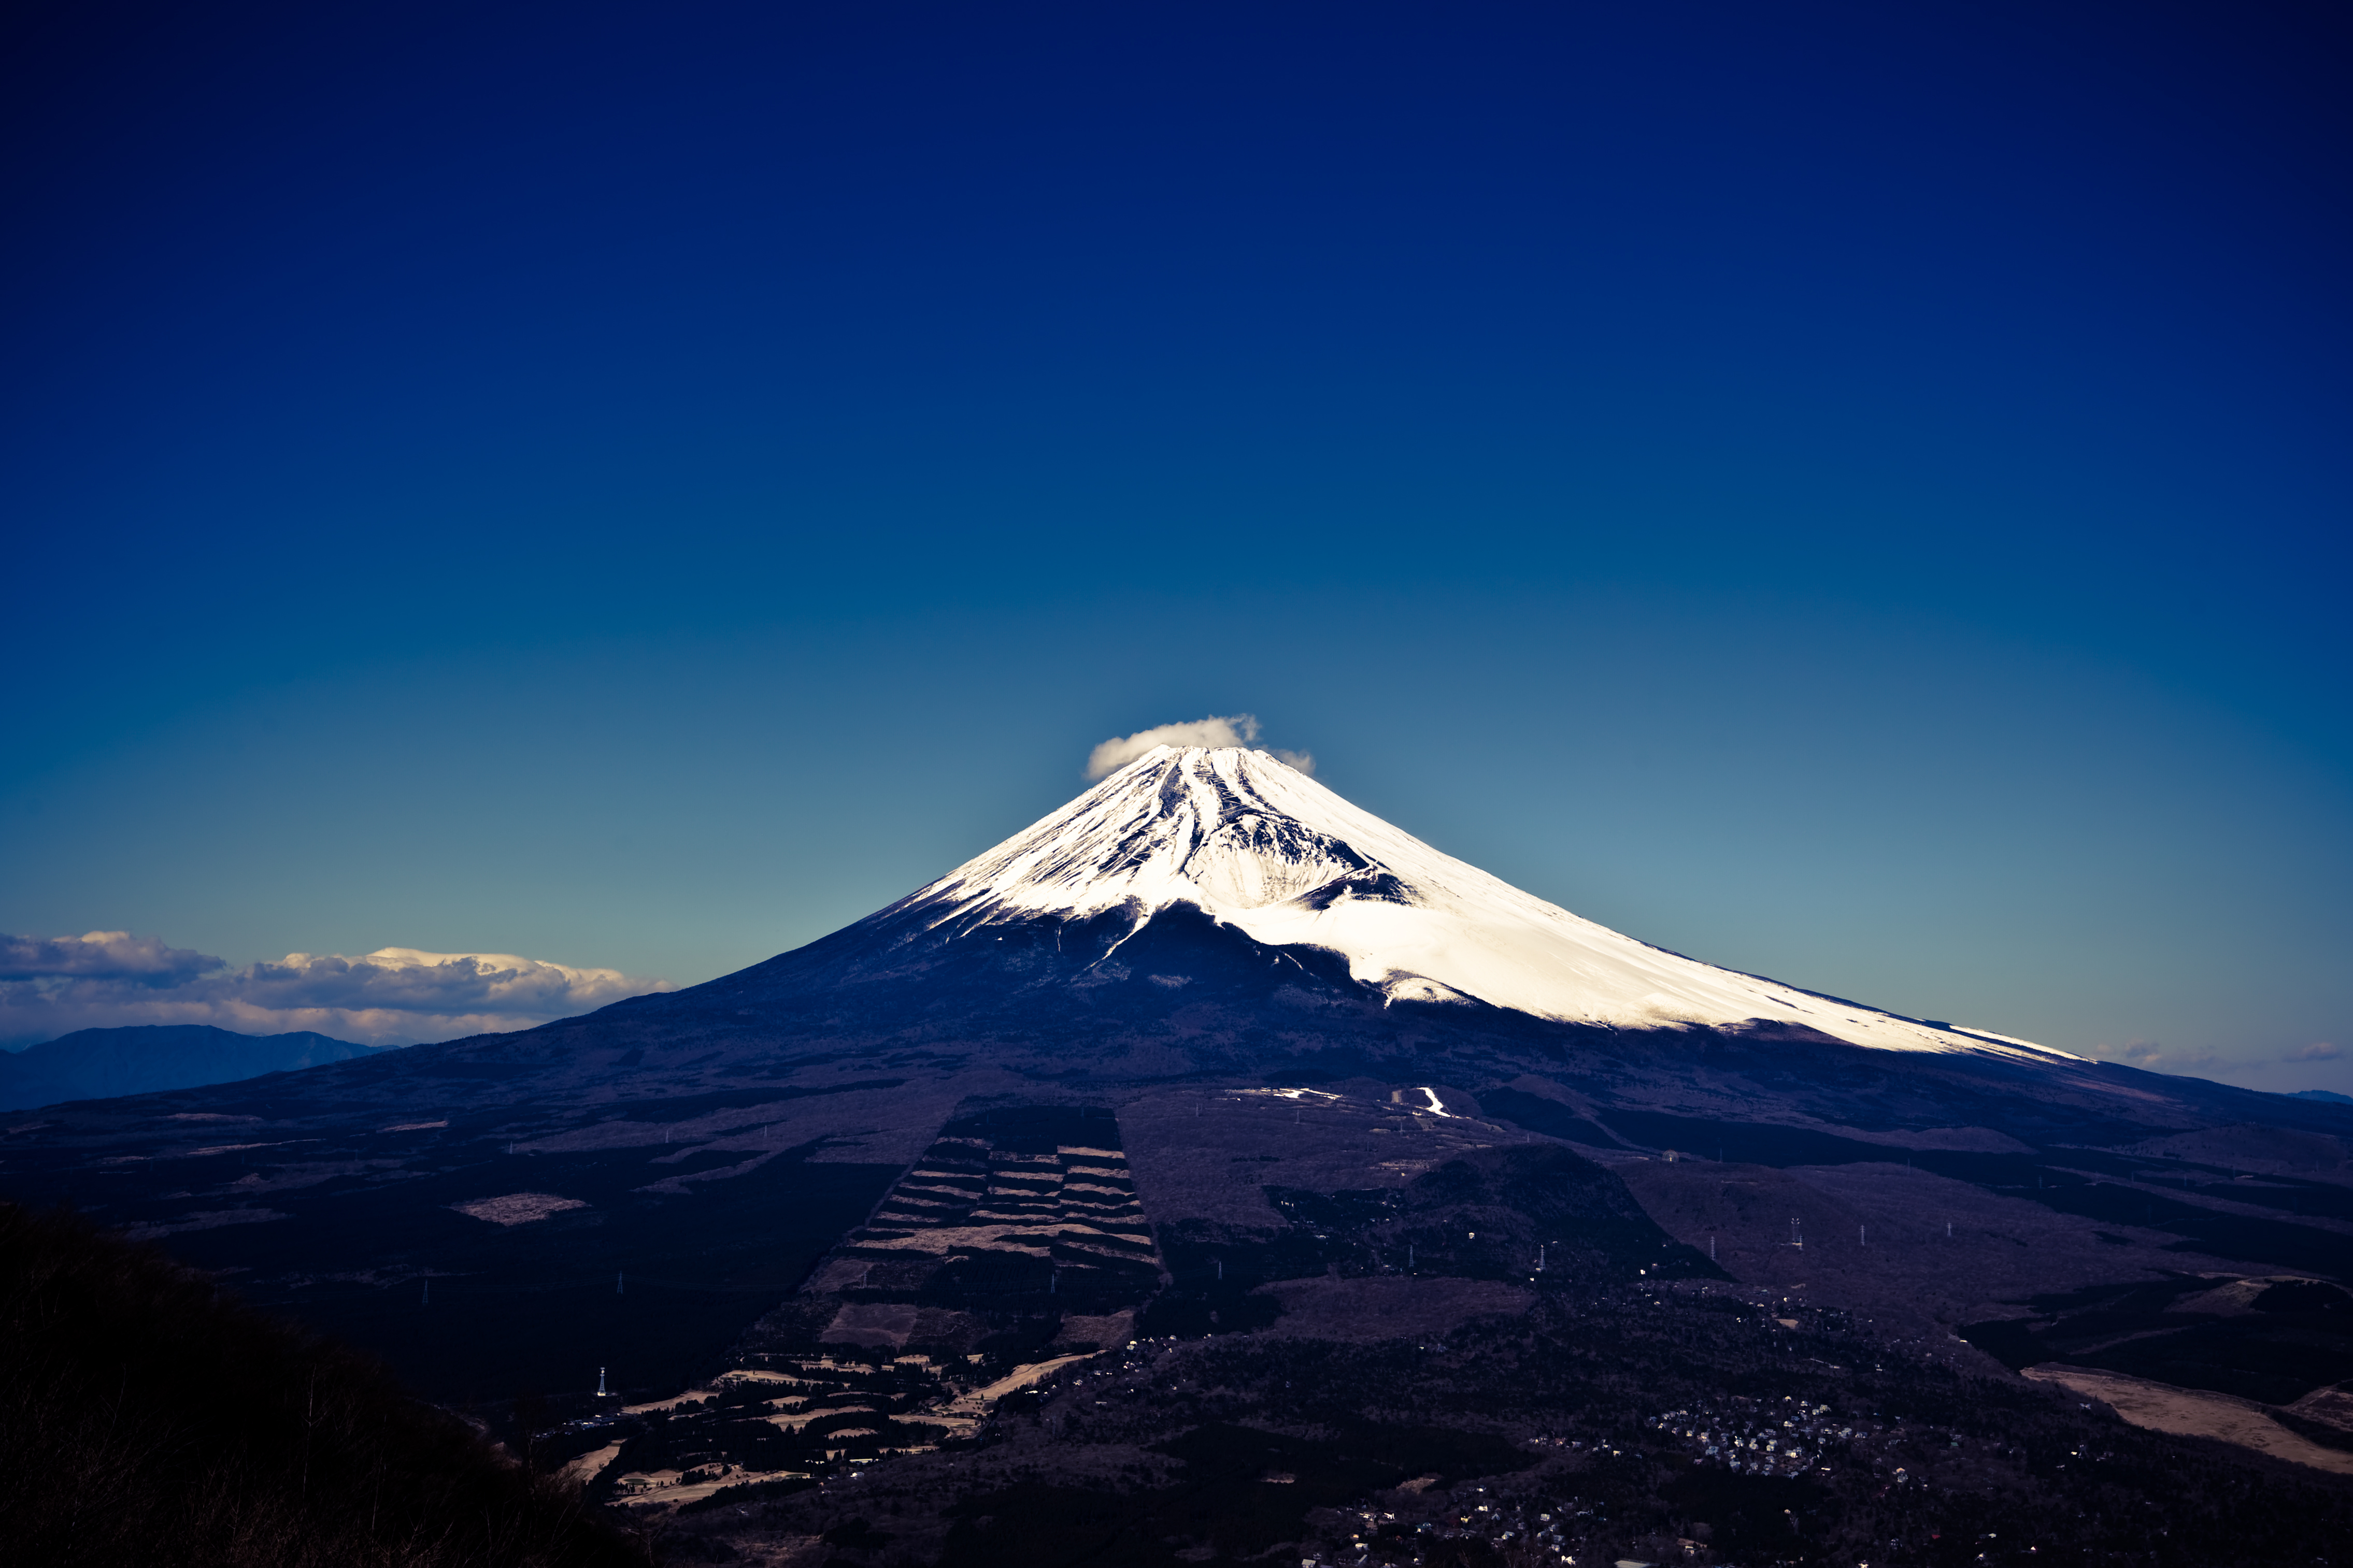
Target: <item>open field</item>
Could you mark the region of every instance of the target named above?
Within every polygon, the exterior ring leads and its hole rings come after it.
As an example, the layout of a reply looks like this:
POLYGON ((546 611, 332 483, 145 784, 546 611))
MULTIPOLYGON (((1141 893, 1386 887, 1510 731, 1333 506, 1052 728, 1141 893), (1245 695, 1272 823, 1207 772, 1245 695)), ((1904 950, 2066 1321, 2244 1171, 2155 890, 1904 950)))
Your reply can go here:
POLYGON ((2110 1406, 2126 1422, 2150 1430, 2216 1439, 2338 1475, 2353 1475, 2353 1454, 2325 1447, 2282 1426, 2259 1405, 2221 1394, 2181 1389, 2106 1371, 2052 1363, 2026 1369, 2022 1375, 2034 1381, 2060 1386, 2110 1406))

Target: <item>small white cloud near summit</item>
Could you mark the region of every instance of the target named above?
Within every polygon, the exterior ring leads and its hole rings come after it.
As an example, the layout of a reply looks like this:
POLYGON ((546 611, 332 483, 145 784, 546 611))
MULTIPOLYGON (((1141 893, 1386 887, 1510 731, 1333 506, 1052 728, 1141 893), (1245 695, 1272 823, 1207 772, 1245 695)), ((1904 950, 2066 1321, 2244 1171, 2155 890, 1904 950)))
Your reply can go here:
MULTIPOLYGON (((1090 782, 1100 780, 1157 746, 1186 747, 1237 747, 1249 745, 1257 740, 1262 727, 1254 715, 1244 713, 1158 725, 1127 736, 1111 738, 1095 746, 1090 753, 1084 775, 1090 782)), ((1311 753, 1276 749, 1271 754, 1302 773, 1313 774, 1314 763, 1311 753)))

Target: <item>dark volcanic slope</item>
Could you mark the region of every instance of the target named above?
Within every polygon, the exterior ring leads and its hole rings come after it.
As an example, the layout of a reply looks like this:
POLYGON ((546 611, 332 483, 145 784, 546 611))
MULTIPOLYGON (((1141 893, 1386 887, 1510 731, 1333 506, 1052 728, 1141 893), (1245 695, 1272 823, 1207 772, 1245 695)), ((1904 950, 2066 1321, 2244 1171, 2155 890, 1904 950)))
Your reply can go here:
POLYGON ((860 1058, 933 1074, 990 1068, 1038 1081, 1113 1084, 1202 1075, 1441 1077, 1472 1089, 1532 1072, 1594 1102, 1712 1121, 1823 1123, 1876 1132, 1978 1125, 2028 1141, 2108 1143, 2186 1129, 2252 1122, 2329 1134, 2353 1133, 2353 1109, 2103 1064, 1862 1048, 1793 1027, 1613 1029, 1553 1022, 1476 1004, 1391 1003, 1350 979, 1341 960, 1312 949, 1274 949, 1180 907, 1132 933, 1124 917, 1000 923, 964 934, 928 929, 915 913, 874 917, 794 952, 690 990, 642 997, 522 1034, 480 1037, 306 1079, 301 1099, 317 1102, 341 1089, 367 1103, 416 1104, 464 1087, 467 1099, 519 1101, 573 1092, 632 1096, 741 1085, 744 1073, 860 1058))
MULTIPOLYGON (((479 1037, 237 1084, 58 1109, 16 1124, 0 1148, 0 1193, 32 1202, 67 1201, 161 1237, 202 1266, 237 1270, 248 1291, 385 1351, 446 1396, 580 1381, 587 1365, 613 1365, 630 1387, 675 1385, 855 1225, 963 1103, 1027 1103, 1041 1090, 1110 1108, 1162 1085, 1363 1082, 1440 1086, 1485 1106, 1489 1124, 1627 1154, 1672 1148, 1784 1170, 1903 1161, 1977 1192, 2071 1216, 2152 1247, 2353 1279, 2343 1187, 2329 1173, 2243 1184, 2217 1163, 2128 1152, 2156 1136, 2260 1121, 2326 1136, 2353 1126, 2353 1110, 2100 1066, 1867 1049, 1783 1029, 1610 1030, 1553 1023, 1482 1005, 1388 1003, 1314 950, 1273 950, 1180 908, 1130 934, 1123 921, 1002 922, 959 936, 903 915, 878 917, 735 975, 518 1034, 479 1037), (520 1195, 565 1200, 522 1224, 479 1217, 462 1205, 520 1195), (578 1300, 552 1332, 529 1328, 556 1298, 578 1300), (443 1310, 423 1314, 427 1279, 443 1310)), ((1693 1200, 1686 1240, 1699 1245, 1713 1211, 1693 1200)))

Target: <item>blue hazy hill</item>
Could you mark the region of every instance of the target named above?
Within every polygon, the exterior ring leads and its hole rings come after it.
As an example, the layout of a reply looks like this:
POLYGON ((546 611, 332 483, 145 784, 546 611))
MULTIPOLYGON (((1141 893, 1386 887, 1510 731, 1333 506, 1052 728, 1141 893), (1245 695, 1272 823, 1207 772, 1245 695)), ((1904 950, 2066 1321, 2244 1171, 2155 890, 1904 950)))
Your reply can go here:
POLYGON ((222 1083, 361 1057, 400 1047, 364 1046, 306 1031, 255 1037, 201 1024, 83 1029, 16 1053, 0 1054, 0 1110, 31 1108, 69 1100, 104 1098, 222 1083))

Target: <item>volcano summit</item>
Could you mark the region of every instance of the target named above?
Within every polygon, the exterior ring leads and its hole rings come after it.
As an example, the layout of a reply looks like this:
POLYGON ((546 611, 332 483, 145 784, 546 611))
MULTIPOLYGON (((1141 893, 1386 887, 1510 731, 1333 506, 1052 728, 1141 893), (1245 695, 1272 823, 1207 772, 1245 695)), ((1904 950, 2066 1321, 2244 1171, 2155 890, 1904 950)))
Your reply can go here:
POLYGON ((915 916, 934 931, 967 938, 1023 922, 1126 919, 1130 935, 1172 907, 1189 908, 1270 949, 1314 949, 1345 958, 1349 978, 1394 1001, 1483 1003, 1556 1022, 1639 1029, 1683 1025, 1795 1026, 1860 1046, 1908 1050, 1974 1050, 2046 1059, 2065 1055, 1978 1031, 1955 1031, 1710 965, 1628 938, 1521 891, 1369 815, 1261 750, 1157 747, 1054 814, 876 917, 915 916))

